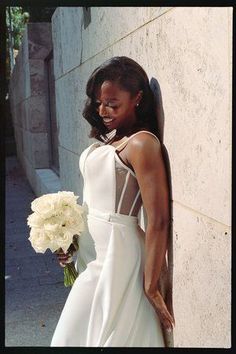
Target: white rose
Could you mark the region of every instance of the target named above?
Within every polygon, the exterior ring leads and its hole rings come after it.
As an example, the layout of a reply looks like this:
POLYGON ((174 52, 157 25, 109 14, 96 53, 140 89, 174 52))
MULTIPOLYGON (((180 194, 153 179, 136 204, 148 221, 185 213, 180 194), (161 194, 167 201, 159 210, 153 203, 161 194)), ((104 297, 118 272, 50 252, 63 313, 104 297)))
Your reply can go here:
POLYGON ((41 253, 45 253, 45 252, 48 247, 49 242, 48 241, 47 237, 45 237, 45 234, 42 229, 34 228, 32 228, 30 232, 30 234, 29 241, 30 241, 33 248, 34 248, 36 252, 41 253))
POLYGON ((59 233, 60 228, 61 228, 59 224, 55 224, 45 223, 44 226, 44 231, 48 233, 46 234, 50 234, 51 232, 52 236, 57 234, 58 231, 59 233))
POLYGON ((78 197, 79 196, 75 196, 73 192, 65 191, 59 191, 57 194, 57 198, 58 202, 61 207, 66 206, 72 206, 76 205, 78 197))
POLYGON ((42 217, 38 214, 34 212, 35 213, 30 214, 27 219, 27 225, 31 227, 43 227, 44 223, 44 221, 42 217))
POLYGON ((73 233, 68 230, 66 230, 63 234, 61 233, 58 238, 58 243, 62 249, 65 254, 73 241, 73 233))
POLYGON ((45 218, 50 217, 55 214, 55 202, 53 196, 45 195, 35 199, 31 204, 31 206, 32 210, 40 215, 45 218))

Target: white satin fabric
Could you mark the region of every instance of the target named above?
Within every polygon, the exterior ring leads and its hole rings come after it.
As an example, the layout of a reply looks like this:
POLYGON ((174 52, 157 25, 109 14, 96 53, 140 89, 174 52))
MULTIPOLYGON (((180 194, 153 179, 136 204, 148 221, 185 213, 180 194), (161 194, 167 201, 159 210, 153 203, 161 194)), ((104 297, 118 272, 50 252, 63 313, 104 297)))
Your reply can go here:
MULTIPOLYGON (((83 203, 87 208, 87 231, 80 239, 80 248, 78 254, 77 266, 80 272, 70 292, 63 309, 52 339, 51 346, 118 347, 164 347, 163 335, 159 320, 152 306, 144 295, 143 285, 144 253, 144 232, 139 225, 137 215, 127 215, 117 212, 117 206, 122 207, 121 200, 117 201, 117 195, 116 191, 117 185, 116 150, 113 146, 95 142, 82 152, 80 159, 80 169, 84 179, 83 203)), ((124 177, 125 184, 121 190, 120 197, 122 198, 129 193, 128 182, 131 172, 127 166, 121 163, 119 167, 124 169, 129 174, 124 177)), ((134 210, 134 205, 138 199, 138 189, 136 196, 133 194, 132 210, 134 210)))

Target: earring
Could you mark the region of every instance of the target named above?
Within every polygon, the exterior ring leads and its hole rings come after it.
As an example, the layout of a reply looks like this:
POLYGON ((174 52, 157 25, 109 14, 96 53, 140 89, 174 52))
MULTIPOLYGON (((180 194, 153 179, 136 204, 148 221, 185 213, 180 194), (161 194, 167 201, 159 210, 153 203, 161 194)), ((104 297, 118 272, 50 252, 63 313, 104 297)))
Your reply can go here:
POLYGON ((139 103, 137 103, 136 106, 137 108, 139 105, 139 103))

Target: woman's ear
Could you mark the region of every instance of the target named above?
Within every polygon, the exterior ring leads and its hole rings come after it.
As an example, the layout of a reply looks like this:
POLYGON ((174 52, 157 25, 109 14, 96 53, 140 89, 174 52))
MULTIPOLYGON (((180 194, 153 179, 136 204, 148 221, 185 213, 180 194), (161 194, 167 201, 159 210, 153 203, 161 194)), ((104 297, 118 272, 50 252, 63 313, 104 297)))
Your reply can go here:
POLYGON ((136 98, 136 105, 140 105, 139 104, 141 100, 143 95, 143 91, 141 90, 140 90, 137 95, 136 98))

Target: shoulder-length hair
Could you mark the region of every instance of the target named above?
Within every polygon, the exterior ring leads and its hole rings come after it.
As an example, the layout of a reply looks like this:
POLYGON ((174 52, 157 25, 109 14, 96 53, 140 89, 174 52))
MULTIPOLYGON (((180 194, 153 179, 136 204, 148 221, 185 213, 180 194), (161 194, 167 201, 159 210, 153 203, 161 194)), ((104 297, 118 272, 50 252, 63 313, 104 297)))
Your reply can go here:
POLYGON ((111 81, 117 83, 123 90, 128 91, 133 98, 140 90, 143 92, 141 101, 139 102, 139 106, 134 109, 136 109, 137 123, 134 128, 134 131, 139 130, 144 128, 152 132, 159 137, 157 125, 157 121, 154 96, 149 84, 149 80, 145 71, 139 64, 130 58, 123 56, 116 56, 106 61, 92 72, 87 83, 86 90, 87 100, 82 114, 92 127, 89 136, 91 138, 95 138, 101 141, 106 139, 106 135, 109 131, 103 122, 96 109, 96 93, 98 89, 104 81, 111 81))

